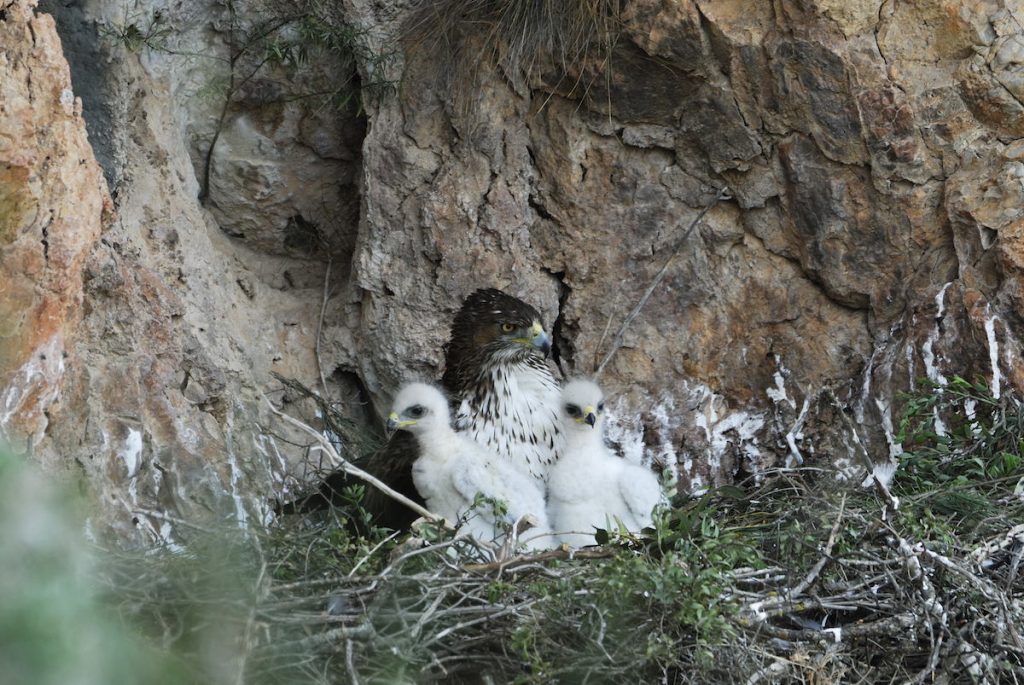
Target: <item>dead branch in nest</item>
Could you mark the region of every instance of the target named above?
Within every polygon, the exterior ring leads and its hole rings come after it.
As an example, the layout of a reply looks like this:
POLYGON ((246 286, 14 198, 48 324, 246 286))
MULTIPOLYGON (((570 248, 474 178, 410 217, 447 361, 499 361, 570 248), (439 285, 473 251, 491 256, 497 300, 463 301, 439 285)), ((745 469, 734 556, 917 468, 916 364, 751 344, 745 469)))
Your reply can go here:
POLYGON ((820 559, 806 576, 793 590, 791 595, 794 599, 800 596, 813 584, 824 567, 831 559, 832 550, 841 524, 842 523, 846 500, 846 496, 844 493, 839 507, 839 511, 836 517, 824 550, 820 559))
POLYGON ((480 564, 463 564, 462 569, 468 573, 475 573, 484 574, 494 572, 502 573, 528 565, 541 564, 555 560, 586 560, 607 558, 614 555, 615 549, 598 547, 573 550, 564 546, 561 548, 532 554, 522 555, 509 559, 480 564))
POLYGON ((327 438, 307 424, 287 414, 276 407, 265 395, 264 397, 272 412, 280 418, 314 438, 318 444, 320 449, 324 451, 335 464, 348 475, 354 476, 378 489, 389 497, 409 508, 425 519, 443 526, 450 531, 454 529, 442 517, 429 511, 421 505, 395 490, 376 477, 357 467, 341 457, 327 438))
POLYGON ((325 375, 323 369, 321 355, 322 333, 326 310, 330 295, 330 277, 333 264, 333 255, 328 250, 328 259, 325 270, 321 303, 317 324, 314 351, 316 364, 318 373, 325 399, 329 397, 329 392, 325 375))

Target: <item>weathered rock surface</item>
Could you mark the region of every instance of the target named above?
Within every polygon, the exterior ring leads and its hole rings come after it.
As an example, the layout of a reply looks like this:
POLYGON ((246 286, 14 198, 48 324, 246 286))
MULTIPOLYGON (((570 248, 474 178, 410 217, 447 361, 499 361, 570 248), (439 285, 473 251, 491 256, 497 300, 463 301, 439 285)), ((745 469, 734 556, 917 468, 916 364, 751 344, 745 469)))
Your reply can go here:
POLYGON ((656 459, 678 469, 682 487, 696 487, 812 460, 834 465, 838 477, 857 477, 861 443, 876 461, 893 457, 898 392, 955 374, 986 377, 995 392, 1024 389, 1019 362, 1024 286, 1024 108, 1022 7, 1002 0, 904 2, 877 0, 629 2, 613 53, 567 63, 539 53, 528 70, 469 35, 463 53, 480 56, 452 87, 444 50, 418 50, 407 60, 397 35, 411 8, 406 3, 345 0, 338 9, 359 40, 359 79, 326 57, 312 67, 364 86, 363 116, 293 97, 299 79, 281 65, 266 67, 223 96, 208 93, 260 64, 255 51, 237 59, 239 26, 258 27, 270 5, 193 3, 186 7, 154 0, 125 16, 121 3, 93 0, 75 8, 52 6, 65 37, 95 144, 115 196, 117 215, 97 242, 104 196, 72 105, 64 107, 59 50, 36 50, 27 21, 54 46, 50 22, 19 1, 0 20, 0 54, 18 69, 41 69, 51 80, 0 81, 0 214, 1 268, 0 322, 48 321, 2 333, 16 342, 0 351, 0 397, 16 397, 2 424, 47 464, 79 463, 106 506, 100 525, 174 541, 178 520, 207 512, 239 519, 267 517, 266 499, 280 493, 302 454, 276 438, 259 393, 275 388, 272 370, 320 388, 321 366, 328 393, 362 416, 409 377, 437 377, 450 317, 466 294, 479 287, 499 286, 539 306, 554 329, 567 373, 591 373, 608 352, 614 331, 673 254, 665 275, 601 379, 617 397, 617 436, 631 458, 656 459), (723 187, 732 192, 686 241, 686 228, 723 187), (83 230, 58 229, 60 206, 93 217, 83 230), (366 88, 401 79, 397 92, 366 88))
MULTIPOLYGON (((876 460, 893 455, 893 397, 925 376, 940 384, 949 372, 987 377, 996 389, 1017 371, 1019 309, 1013 230, 1021 215, 1016 164, 1014 79, 1020 8, 999 3, 755 2, 628 3, 623 33, 606 65, 581 65, 574 74, 535 68, 528 93, 507 85, 521 80, 508 64, 480 66, 467 115, 442 92, 422 92, 414 103, 384 102, 371 114, 365 156, 367 208, 355 278, 375 304, 367 327, 414 346, 418 330, 392 301, 431 282, 445 290, 420 308, 445 307, 454 284, 481 270, 540 304, 560 325, 562 353, 575 373, 589 373, 606 352, 610 335, 676 248, 681 250, 607 371, 604 382, 623 394, 620 413, 645 417, 623 427, 638 452, 680 463, 683 486, 730 480, 780 462, 799 463, 822 451, 844 477, 856 472, 858 437, 876 460), (712 209, 699 233, 678 244, 691 220, 722 186, 735 198, 712 209), (860 436, 851 436, 839 411, 850 413, 860 436), (409 130, 443 134, 403 136, 409 130)), ((394 23, 372 3, 351 0, 354 16, 382 30, 394 23)), ((395 380, 366 347, 367 376, 395 380)), ((439 66, 416 62, 404 74, 416 80, 439 66)))
POLYGON ((110 220, 110 200, 86 136, 80 101, 73 94, 70 75, 52 17, 33 15, 34 1, 0 2, 0 228, 0 435, 21 451, 30 450, 43 439, 68 366, 69 341, 81 316, 83 263, 98 239, 103 224, 110 220))

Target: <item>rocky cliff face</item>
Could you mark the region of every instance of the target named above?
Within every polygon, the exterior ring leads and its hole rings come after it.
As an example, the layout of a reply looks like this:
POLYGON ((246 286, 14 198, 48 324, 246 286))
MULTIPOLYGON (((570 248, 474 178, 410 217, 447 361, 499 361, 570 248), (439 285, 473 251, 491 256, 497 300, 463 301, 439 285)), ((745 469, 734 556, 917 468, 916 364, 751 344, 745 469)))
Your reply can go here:
POLYGON ((34 16, 28 3, 0 3, 0 63, 4 72, 0 82, 0 427, 17 449, 30 450, 40 444, 51 426, 49 413, 59 396, 76 327, 81 318, 83 263, 98 240, 104 221, 109 221, 110 199, 86 137, 81 112, 81 101, 74 96, 70 76, 51 16, 34 16))
POLYGON ((602 375, 620 420, 616 435, 632 458, 655 458, 678 470, 682 488, 726 481, 780 464, 826 463, 841 478, 856 477, 862 449, 881 462, 899 453, 893 434, 897 395, 925 377, 941 385, 949 374, 986 377, 995 393, 1022 389, 1020 336, 1024 267, 1024 82, 1024 11, 1008 1, 635 1, 624 3, 620 21, 582 29, 595 43, 581 54, 551 53, 539 39, 525 58, 489 18, 462 26, 455 10, 430 31, 446 31, 448 49, 436 48, 421 25, 416 41, 397 39, 415 9, 405 4, 344 0, 331 18, 348 29, 347 58, 301 21, 308 8, 256 3, 144 3, 127 15, 122 3, 94 0, 72 8, 52 5, 72 69, 71 89, 51 18, 33 14, 29 0, 0 3, 0 53, 10 66, 0 81, 0 333, 0 426, 13 444, 52 466, 84 471, 106 509, 95 525, 173 542, 183 520, 205 512, 240 520, 268 518, 267 500, 293 485, 302 453, 280 437, 259 401, 277 372, 323 390, 364 421, 405 378, 436 377, 450 317, 466 294, 482 286, 499 286, 539 306, 554 329, 566 373, 591 373, 610 348, 615 330, 673 254, 665 276, 602 375), (104 212, 106 197, 71 93, 81 96, 90 140, 111 187, 116 212, 104 212), (326 79, 332 93, 357 96, 362 108, 328 107, 316 97, 326 79), (704 223, 683 242, 690 222, 710 203, 704 223), (312 46, 306 61, 292 59, 301 44, 312 46))

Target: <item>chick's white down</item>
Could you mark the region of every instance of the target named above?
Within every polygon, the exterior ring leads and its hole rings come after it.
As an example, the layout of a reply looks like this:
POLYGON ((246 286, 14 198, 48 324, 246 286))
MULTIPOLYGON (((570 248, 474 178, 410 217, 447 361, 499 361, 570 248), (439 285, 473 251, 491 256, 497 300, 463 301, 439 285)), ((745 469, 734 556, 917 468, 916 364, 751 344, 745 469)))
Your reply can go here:
POLYGON ((412 433, 419 445, 420 453, 412 468, 413 481, 428 509, 454 523, 466 516, 463 531, 482 541, 502 543, 504 535, 502 528, 495 525, 498 520, 511 525, 525 515, 532 515, 538 524, 525 532, 522 537, 529 549, 547 548, 553 544, 547 519, 544 496, 536 481, 523 474, 497 454, 490 454, 480 445, 451 427, 448 402, 439 389, 425 383, 414 383, 404 387, 395 399, 393 409, 401 428, 412 433), (472 509, 477 495, 505 502, 507 513, 498 519, 488 503, 472 509))
POLYGON ((552 528, 561 542, 577 547, 595 543, 594 528, 616 529, 616 518, 631 532, 637 532, 651 524, 653 509, 662 497, 658 479, 650 470, 622 459, 609 450, 603 439, 604 413, 602 392, 596 384, 587 380, 573 380, 563 388, 560 412, 562 430, 565 437, 562 455, 549 472, 548 513, 552 528), (593 413, 593 426, 585 420, 588 411, 593 413))

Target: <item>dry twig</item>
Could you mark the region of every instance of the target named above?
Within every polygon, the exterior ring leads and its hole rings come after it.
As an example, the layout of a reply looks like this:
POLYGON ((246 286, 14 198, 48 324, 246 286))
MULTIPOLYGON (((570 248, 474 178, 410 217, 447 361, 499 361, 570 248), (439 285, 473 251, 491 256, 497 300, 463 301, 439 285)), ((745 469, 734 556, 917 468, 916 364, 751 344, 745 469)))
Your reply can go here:
POLYGON ((295 427, 308 434, 316 440, 320 449, 324 451, 347 475, 351 475, 371 485, 396 501, 406 506, 427 520, 442 525, 449 530, 453 529, 444 518, 431 512, 419 504, 393 489, 374 476, 355 466, 340 456, 330 442, 320 433, 305 423, 279 410, 265 395, 264 397, 273 413, 295 427))
POLYGON ((700 211, 691 223, 675 248, 644 293, 638 302, 623 321, 613 338, 611 348, 594 371, 594 378, 599 378, 606 366, 621 346, 626 331, 639 314, 655 290, 665 277, 670 267, 686 243, 691 233, 709 211, 721 201, 731 198, 731 193, 727 187, 720 190, 714 199, 700 211))

